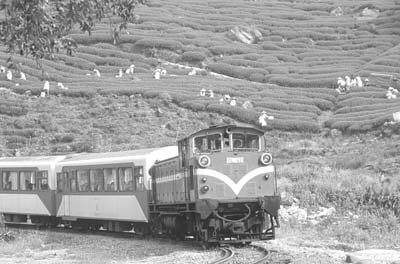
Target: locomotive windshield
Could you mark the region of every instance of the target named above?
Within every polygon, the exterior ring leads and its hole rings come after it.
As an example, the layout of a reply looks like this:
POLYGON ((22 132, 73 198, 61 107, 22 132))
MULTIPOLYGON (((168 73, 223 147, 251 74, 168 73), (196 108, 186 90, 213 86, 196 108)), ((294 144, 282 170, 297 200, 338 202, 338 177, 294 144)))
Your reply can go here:
POLYGON ((251 134, 237 133, 233 133, 232 135, 233 149, 235 151, 258 151, 259 149, 259 136, 257 135, 251 134))
POLYGON ((201 135, 194 138, 194 153, 214 152, 225 151, 259 151, 260 147, 260 135, 248 133, 238 132, 232 133, 224 133, 223 138, 221 134, 217 134, 201 135))
POLYGON ((206 152, 221 151, 221 135, 219 134, 209 134, 211 135, 199 136, 194 139, 195 150, 196 154, 198 152, 206 152))

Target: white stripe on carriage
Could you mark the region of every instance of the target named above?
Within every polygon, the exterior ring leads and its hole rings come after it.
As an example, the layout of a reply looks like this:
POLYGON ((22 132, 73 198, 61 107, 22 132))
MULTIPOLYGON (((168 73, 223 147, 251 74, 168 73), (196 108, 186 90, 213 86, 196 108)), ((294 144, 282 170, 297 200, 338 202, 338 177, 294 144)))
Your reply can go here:
POLYGON ((5 213, 25 214, 40 215, 44 215, 48 216, 52 215, 42 200, 40 199, 38 194, 23 194, 25 193, 15 191, 15 193, 0 193, 0 212, 5 213))
POLYGON ((226 175, 214 170, 210 169, 199 169, 197 170, 198 174, 198 176, 208 176, 213 177, 220 180, 229 186, 236 195, 238 195, 246 183, 253 178, 261 174, 274 172, 274 166, 270 165, 271 166, 261 167, 253 170, 244 175, 239 181, 240 182, 236 183, 230 178, 226 175))

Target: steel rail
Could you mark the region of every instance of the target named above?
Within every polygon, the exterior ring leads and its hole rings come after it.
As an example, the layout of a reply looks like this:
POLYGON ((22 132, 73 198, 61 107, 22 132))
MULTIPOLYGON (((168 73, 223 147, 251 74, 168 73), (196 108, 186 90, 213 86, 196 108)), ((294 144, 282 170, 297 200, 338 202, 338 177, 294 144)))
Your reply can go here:
POLYGON ((209 263, 212 264, 217 264, 224 263, 228 261, 233 258, 234 254, 233 250, 229 248, 228 248, 220 247, 222 248, 218 248, 223 252, 223 257, 219 259, 216 261, 209 263))
POLYGON ((252 247, 264 253, 264 256, 259 259, 255 261, 251 262, 251 264, 263 264, 268 263, 267 260, 267 259, 269 256, 269 251, 265 248, 261 246, 255 245, 250 245, 250 247, 252 247))

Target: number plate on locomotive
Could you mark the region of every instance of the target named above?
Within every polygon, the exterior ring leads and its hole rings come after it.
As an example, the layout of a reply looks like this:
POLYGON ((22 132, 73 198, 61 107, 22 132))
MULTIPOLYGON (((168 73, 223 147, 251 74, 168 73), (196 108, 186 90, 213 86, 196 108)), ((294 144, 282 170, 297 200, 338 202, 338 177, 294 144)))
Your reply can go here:
POLYGON ((242 163, 244 162, 244 158, 242 157, 227 157, 226 163, 228 164, 233 163, 242 163))

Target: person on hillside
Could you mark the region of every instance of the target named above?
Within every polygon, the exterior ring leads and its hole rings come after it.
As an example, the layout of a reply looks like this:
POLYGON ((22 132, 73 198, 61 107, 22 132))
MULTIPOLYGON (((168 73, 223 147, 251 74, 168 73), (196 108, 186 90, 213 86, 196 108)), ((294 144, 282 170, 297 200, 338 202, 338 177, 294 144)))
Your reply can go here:
POLYGON ((214 98, 214 94, 213 90, 209 89, 208 94, 208 95, 210 98, 214 98))
POLYGON ((225 93, 224 97, 223 97, 225 102, 229 104, 231 99, 230 95, 226 94, 225 93))
POLYGON ((11 70, 7 70, 6 77, 7 80, 12 81, 13 77, 12 71, 11 70))
POLYGON ((351 83, 350 87, 356 87, 357 86, 357 82, 355 78, 353 79, 351 79, 351 83))
POLYGON ((49 93, 50 87, 49 82, 46 80, 44 84, 43 91, 47 97, 48 95, 49 97, 49 93))
POLYGON ((191 76, 196 75, 196 71, 197 70, 193 69, 187 74, 191 76))
POLYGON ((346 88, 350 88, 352 83, 351 80, 352 79, 348 76, 345 76, 346 88))
POLYGON ((114 77, 118 78, 121 78, 123 76, 123 72, 122 69, 119 69, 119 71, 117 75, 114 77))
POLYGON ((340 88, 342 88, 346 86, 346 82, 342 77, 338 77, 337 83, 337 87, 340 88))
POLYGON ((101 75, 98 69, 94 69, 93 71, 94 71, 97 77, 101 77, 101 75))
POLYGON ((206 89, 202 88, 200 91, 200 96, 204 97, 205 95, 206 97, 206 89))
POLYGON ((236 106, 237 105, 236 98, 237 97, 232 97, 231 101, 230 102, 231 107, 232 106, 236 106))
POLYGON ((65 44, 64 46, 67 51, 67 55, 71 57, 74 50, 77 46, 77 45, 75 41, 75 40, 67 38, 65 38, 65 44))
POLYGON ((64 86, 61 82, 59 82, 57 83, 57 87, 59 87, 61 89, 68 90, 68 87, 64 86))
POLYGON ((20 72, 20 79, 26 81, 26 75, 22 72, 20 72))
POLYGON ((5 73, 6 72, 6 68, 4 66, 0 66, 0 73, 5 73))
POLYGON ((364 86, 369 86, 369 80, 370 79, 366 78, 364 80, 364 86))
POLYGON ((259 123, 262 127, 266 127, 267 125, 267 120, 272 120, 275 118, 272 116, 268 116, 266 111, 262 111, 262 113, 259 117, 259 123))
POLYGON ((224 104, 224 98, 220 98, 219 101, 220 104, 224 104))
POLYGON ((360 76, 356 76, 356 79, 355 77, 357 87, 362 88, 363 87, 363 83, 360 76))
POLYGON ((161 76, 166 76, 167 74, 167 73, 166 69, 161 69, 161 74, 160 72, 161 76))
POLYGON ((134 74, 135 65, 133 64, 129 66, 130 67, 126 69, 125 73, 128 74, 134 74))
POLYGON ((387 92, 386 95, 387 99, 396 99, 398 94, 398 90, 393 88, 394 87, 389 87, 387 92))
POLYGON ((161 76, 161 69, 157 68, 154 72, 153 70, 153 77, 157 80, 159 80, 161 76))

